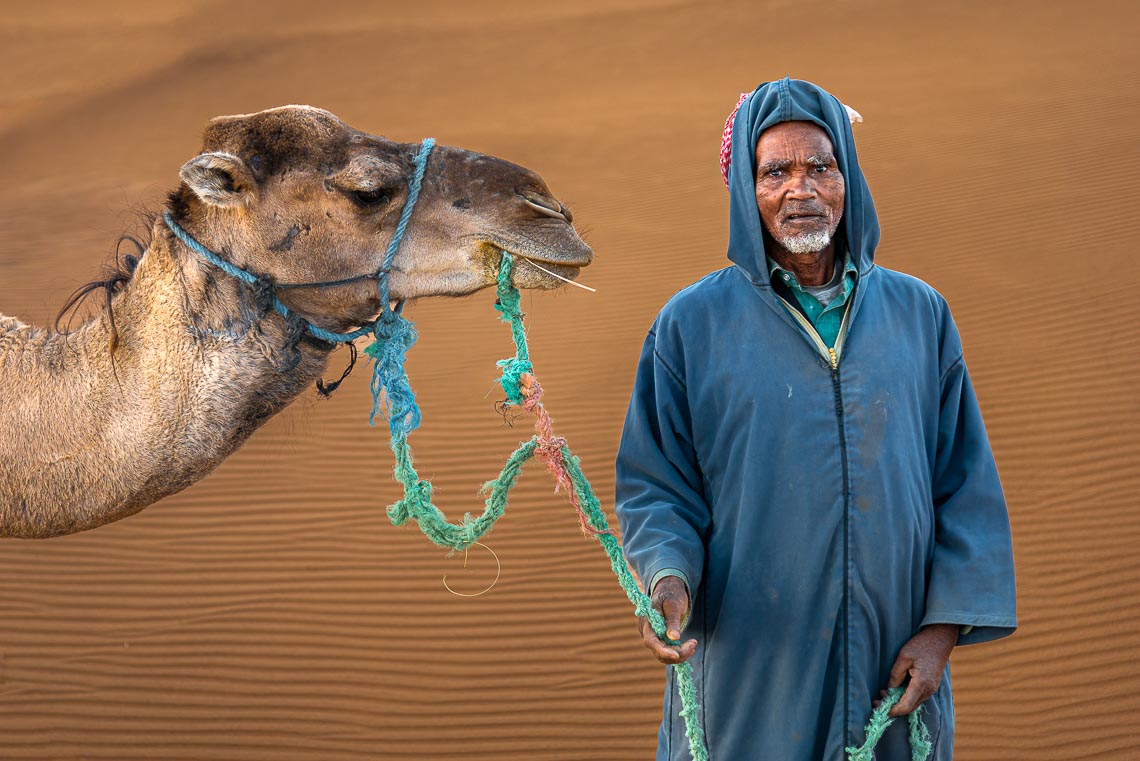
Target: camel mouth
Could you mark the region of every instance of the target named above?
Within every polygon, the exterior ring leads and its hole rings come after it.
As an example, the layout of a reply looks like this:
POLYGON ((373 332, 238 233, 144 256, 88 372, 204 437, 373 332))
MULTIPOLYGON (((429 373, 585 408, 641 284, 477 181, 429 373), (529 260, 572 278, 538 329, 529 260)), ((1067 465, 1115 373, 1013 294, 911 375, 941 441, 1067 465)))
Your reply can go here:
POLYGON ((532 274, 538 276, 544 275, 549 277, 553 276, 555 280, 572 281, 580 274, 582 267, 580 266, 536 260, 524 255, 509 252, 514 258, 514 272, 521 274, 532 274))
POLYGON ((498 277, 502 257, 504 253, 510 254, 514 261, 511 280, 516 287, 526 289, 553 290, 576 280, 582 268, 588 265, 592 260, 592 254, 587 247, 584 253, 573 258, 560 259, 547 255, 536 255, 529 250, 523 250, 523 246, 507 246, 500 242, 484 241, 480 246, 483 264, 488 280, 494 282, 498 277))
MULTIPOLYGON (((485 257, 490 256, 498 259, 505 251, 520 260, 525 260, 549 269, 569 269, 575 272, 593 263, 593 251, 574 234, 572 241, 566 241, 571 245, 543 246, 537 241, 522 240, 518 241, 510 241, 496 237, 488 237, 479 243, 485 257)), ((565 225, 572 231, 572 227, 565 225)))
POLYGON ((542 256, 529 252, 522 252, 517 248, 497 243, 487 241, 485 250, 493 260, 497 260, 505 254, 511 254, 516 262, 527 262, 549 270, 554 270, 561 275, 565 272, 572 272, 576 275, 582 268, 587 267, 593 260, 593 256, 584 256, 577 259, 556 259, 552 256, 542 256))
POLYGON ((528 253, 522 253, 508 249, 500 249, 512 255, 517 260, 539 265, 548 269, 571 270, 576 273, 590 264, 590 260, 568 261, 564 260, 544 258, 538 257, 528 253))

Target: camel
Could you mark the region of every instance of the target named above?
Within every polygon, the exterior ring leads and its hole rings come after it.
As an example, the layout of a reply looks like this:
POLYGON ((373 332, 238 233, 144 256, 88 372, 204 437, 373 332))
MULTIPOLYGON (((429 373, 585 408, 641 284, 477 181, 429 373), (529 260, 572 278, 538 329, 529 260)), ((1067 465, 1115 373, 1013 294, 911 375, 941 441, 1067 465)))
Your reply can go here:
MULTIPOLYGON (((202 151, 180 168, 181 185, 168 196, 165 212, 196 240, 231 263, 261 277, 260 288, 236 280, 188 249, 159 215, 153 222, 149 246, 108 284, 108 306, 73 331, 41 329, 0 314, 0 537, 46 538, 88 530, 125 518, 205 477, 262 425, 320 378, 335 345, 312 337, 297 318, 285 319, 267 305, 267 289, 293 312, 324 330, 342 333, 367 322, 382 310, 376 277, 355 278, 378 270, 406 200, 418 144, 399 143, 353 129, 329 112, 308 106, 287 106, 250 114, 215 118, 206 125, 202 151), (326 287, 286 289, 279 284, 340 282, 326 287)), ((420 194, 387 280, 391 300, 468 295, 495 283, 503 250, 516 257, 513 281, 520 288, 555 289, 592 261, 592 252, 573 228, 571 215, 536 173, 501 159, 440 145, 429 156, 420 194)))

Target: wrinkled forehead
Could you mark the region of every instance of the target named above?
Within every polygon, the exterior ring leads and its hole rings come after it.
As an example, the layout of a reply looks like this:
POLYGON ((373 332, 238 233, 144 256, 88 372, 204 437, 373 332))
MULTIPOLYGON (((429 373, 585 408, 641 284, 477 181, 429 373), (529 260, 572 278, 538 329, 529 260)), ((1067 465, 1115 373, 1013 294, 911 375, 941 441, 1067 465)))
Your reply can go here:
POLYGON ((287 168, 303 166, 324 169, 333 169, 343 166, 364 146, 375 147, 389 142, 382 138, 361 132, 347 125, 330 112, 308 106, 285 106, 251 114, 218 117, 208 122, 203 139, 203 152, 224 152, 239 156, 248 163, 255 163, 258 174, 271 174, 287 168))
POLYGON ((756 145, 756 158, 760 160, 768 154, 806 151, 833 153, 834 147, 826 130, 813 122, 807 121, 788 121, 775 124, 761 132, 756 145))

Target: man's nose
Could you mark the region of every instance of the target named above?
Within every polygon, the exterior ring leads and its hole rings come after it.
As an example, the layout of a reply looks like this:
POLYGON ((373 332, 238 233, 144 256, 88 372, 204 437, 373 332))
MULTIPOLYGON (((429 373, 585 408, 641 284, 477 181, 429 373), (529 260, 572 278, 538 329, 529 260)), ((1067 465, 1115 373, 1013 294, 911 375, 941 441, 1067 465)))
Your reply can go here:
POLYGON ((816 197, 817 193, 815 183, 808 172, 792 172, 788 181, 787 188, 787 197, 791 199, 810 199, 816 197))

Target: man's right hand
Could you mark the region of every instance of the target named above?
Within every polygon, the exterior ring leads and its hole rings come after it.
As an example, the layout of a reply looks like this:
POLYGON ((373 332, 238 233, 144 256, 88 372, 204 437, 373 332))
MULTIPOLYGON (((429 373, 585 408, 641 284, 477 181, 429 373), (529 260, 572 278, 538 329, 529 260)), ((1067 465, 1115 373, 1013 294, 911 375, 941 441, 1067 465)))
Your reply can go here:
MULTIPOLYGON (((689 608, 689 598, 686 585, 682 579, 676 576, 665 576, 658 581, 652 592, 651 601, 654 608, 664 617, 666 624, 666 636, 673 640, 679 640, 681 633, 681 625, 689 608)), ((682 663, 692 656, 697 646, 697 640, 691 639, 680 645, 669 645, 658 638, 648 620, 643 616, 638 622, 645 646, 653 653, 658 660, 667 665, 682 663)))

